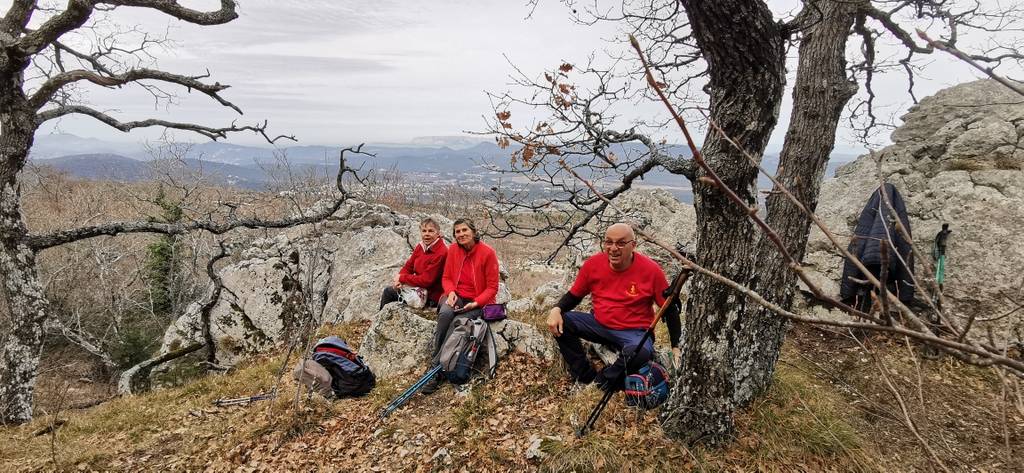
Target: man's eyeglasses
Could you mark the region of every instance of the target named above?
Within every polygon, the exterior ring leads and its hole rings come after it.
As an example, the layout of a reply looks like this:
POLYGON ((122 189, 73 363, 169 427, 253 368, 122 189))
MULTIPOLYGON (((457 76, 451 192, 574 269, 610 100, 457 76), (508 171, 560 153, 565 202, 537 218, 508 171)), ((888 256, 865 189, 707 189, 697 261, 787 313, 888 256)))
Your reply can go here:
POLYGON ((621 241, 616 241, 604 240, 602 243, 604 248, 610 248, 614 246, 619 249, 625 248, 629 244, 634 242, 637 240, 633 240, 621 241))

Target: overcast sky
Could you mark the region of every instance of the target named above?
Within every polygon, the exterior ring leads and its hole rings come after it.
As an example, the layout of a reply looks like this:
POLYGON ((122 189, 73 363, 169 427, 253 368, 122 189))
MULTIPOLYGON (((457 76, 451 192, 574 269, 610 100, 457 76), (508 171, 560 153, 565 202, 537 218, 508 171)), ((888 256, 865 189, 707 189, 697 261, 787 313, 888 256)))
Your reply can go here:
MULTIPOLYGON (((237 118, 241 124, 269 119, 272 131, 296 135, 302 144, 347 144, 361 141, 400 143, 422 136, 458 135, 467 130, 482 130, 491 105, 483 91, 505 91, 512 62, 529 75, 539 75, 563 62, 582 63, 595 50, 609 46, 604 39, 616 36, 615 25, 579 26, 571 21, 566 7, 556 0, 543 1, 531 18, 525 0, 430 1, 422 2, 323 0, 284 1, 241 0, 240 18, 224 26, 198 27, 139 9, 118 8, 111 16, 125 25, 139 24, 157 33, 169 27, 176 47, 158 53, 161 68, 179 73, 201 73, 208 68, 216 81, 233 86, 223 94, 246 112, 241 117, 201 96, 183 94, 177 105, 156 108, 151 98, 141 91, 108 91, 92 86, 87 94, 90 102, 124 120, 154 116, 221 126, 237 118)), ((919 98, 944 87, 979 76, 965 66, 938 56, 936 62, 918 82, 919 98)), ((124 135, 84 118, 71 118, 45 126, 42 132, 60 131, 84 136, 127 141, 155 136, 153 131, 124 135)), ((879 80, 884 102, 892 104, 884 113, 895 113, 906 107, 905 85, 899 77, 879 80)), ((785 105, 773 146, 780 146, 788 115, 785 105)), ((219 1, 184 2, 195 7, 215 9, 219 1)), ((231 142, 257 144, 253 136, 236 136, 231 142)), ((782 11, 794 1, 771 2, 775 11, 782 11)), ((851 147, 849 140, 840 140, 839 147, 851 147)), ((656 106, 637 113, 656 113, 656 106)))

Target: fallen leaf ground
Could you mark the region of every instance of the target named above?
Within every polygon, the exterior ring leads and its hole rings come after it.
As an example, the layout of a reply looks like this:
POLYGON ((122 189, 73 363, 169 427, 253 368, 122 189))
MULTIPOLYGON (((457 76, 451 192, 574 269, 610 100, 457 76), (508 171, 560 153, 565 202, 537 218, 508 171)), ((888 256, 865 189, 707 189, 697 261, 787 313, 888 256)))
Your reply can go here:
MULTIPOLYGON (((52 410, 28 425, 0 429, 0 471, 12 471, 662 471, 929 471, 935 467, 905 423, 898 401, 880 380, 878 359, 896 387, 920 433, 945 464, 955 471, 1023 471, 1021 441, 1024 437, 1024 417, 1004 396, 1003 383, 991 372, 948 360, 924 361, 901 342, 882 338, 864 340, 868 354, 852 337, 796 328, 787 343, 771 391, 736 416, 737 439, 723 449, 689 448, 663 435, 654 412, 637 412, 614 399, 591 435, 577 440, 573 434, 600 396, 596 389, 570 386, 558 365, 515 354, 502 360, 496 377, 458 390, 447 384, 431 396, 418 395, 383 422, 376 418, 382 407, 417 378, 415 373, 379 382, 377 389, 365 398, 334 401, 300 395, 286 373, 277 399, 230 407, 213 407, 212 400, 248 396, 273 389, 284 354, 253 359, 226 375, 208 375, 179 387, 113 400, 86 410, 52 410), (52 432, 35 435, 62 421, 52 432)), ((333 328, 357 341, 364 324, 333 328)))

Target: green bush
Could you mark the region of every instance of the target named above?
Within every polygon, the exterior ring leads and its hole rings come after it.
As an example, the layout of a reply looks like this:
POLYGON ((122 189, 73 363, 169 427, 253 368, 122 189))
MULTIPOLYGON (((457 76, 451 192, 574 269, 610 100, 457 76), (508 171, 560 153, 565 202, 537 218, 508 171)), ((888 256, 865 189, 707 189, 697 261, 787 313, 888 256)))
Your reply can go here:
POLYGON ((112 360, 121 368, 128 368, 151 357, 158 346, 163 332, 163 327, 154 320, 137 319, 124 322, 118 335, 108 348, 112 360))
MULTIPOLYGON (((162 235, 153 243, 147 246, 145 266, 146 280, 150 290, 153 312, 164 315, 172 313, 174 309, 176 279, 179 271, 179 250, 177 240, 174 236, 162 235)), ((180 222, 183 217, 183 211, 180 201, 170 201, 161 186, 153 200, 161 209, 161 216, 152 220, 167 223, 173 223, 180 222)))

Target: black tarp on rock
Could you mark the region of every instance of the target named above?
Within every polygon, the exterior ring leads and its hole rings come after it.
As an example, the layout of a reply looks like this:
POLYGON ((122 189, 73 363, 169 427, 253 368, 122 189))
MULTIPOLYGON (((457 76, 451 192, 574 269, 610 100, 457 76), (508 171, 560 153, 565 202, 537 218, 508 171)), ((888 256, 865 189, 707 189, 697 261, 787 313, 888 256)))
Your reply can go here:
MULTIPOLYGON (((914 296, 914 287, 912 279, 914 265, 911 245, 895 225, 897 217, 910 236, 911 228, 903 197, 893 185, 888 183, 884 186, 895 216, 882 199, 881 186, 874 191, 861 213, 848 249, 851 254, 859 259, 867 269, 877 277, 882 266, 881 245, 891 243, 888 261, 888 289, 897 295, 901 302, 908 303, 912 301, 914 296), (896 252, 891 251, 895 247, 896 252)), ((865 280, 865 276, 848 258, 844 263, 840 291, 840 298, 845 301, 852 301, 863 286, 850 278, 865 280)))

